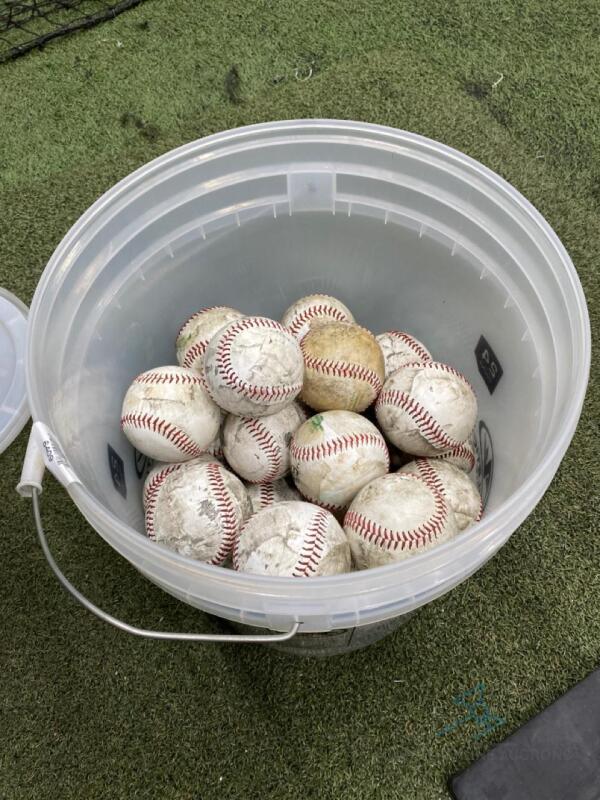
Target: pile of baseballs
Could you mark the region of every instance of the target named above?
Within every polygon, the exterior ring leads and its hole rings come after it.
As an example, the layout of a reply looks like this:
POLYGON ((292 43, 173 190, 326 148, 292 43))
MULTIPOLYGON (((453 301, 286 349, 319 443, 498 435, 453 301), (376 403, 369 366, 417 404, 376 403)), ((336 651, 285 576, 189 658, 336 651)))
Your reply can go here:
POLYGON ((456 536, 482 515, 481 497, 468 475, 476 461, 470 440, 477 414, 477 398, 465 377, 451 366, 434 360, 426 346, 406 332, 388 331, 377 336, 358 324, 345 304, 324 294, 303 297, 284 312, 281 322, 223 307, 203 308, 186 321, 176 339, 177 366, 161 366, 137 376, 125 394, 121 420, 122 430, 137 450, 158 462, 147 476, 143 492, 146 534, 152 539, 190 558, 255 574, 297 577, 329 575, 388 564, 424 551, 456 536))

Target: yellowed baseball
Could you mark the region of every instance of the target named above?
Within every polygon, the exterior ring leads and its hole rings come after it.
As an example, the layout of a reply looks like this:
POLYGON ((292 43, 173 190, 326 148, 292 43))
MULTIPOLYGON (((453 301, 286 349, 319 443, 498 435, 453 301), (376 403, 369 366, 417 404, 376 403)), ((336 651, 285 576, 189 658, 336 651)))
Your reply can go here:
POLYGON ((389 470, 389 458, 387 446, 381 433, 368 419, 352 411, 333 410, 314 415, 298 428, 292 439, 290 450, 292 476, 297 487, 306 498, 333 511, 344 510, 363 486, 389 470))
POLYGON ((301 298, 291 305, 284 313, 281 322, 299 341, 307 334, 313 323, 325 321, 339 321, 354 322, 354 317, 348 308, 338 299, 325 294, 313 294, 301 298))
POLYGON ((364 411, 377 397, 382 387, 385 373, 383 354, 373 334, 355 323, 331 321, 314 326, 300 342, 304 359, 304 383, 300 398, 317 411, 335 410, 364 411))
POLYGON ((480 495, 476 487, 466 473, 452 464, 438 459, 419 458, 408 463, 399 470, 399 474, 412 474, 417 475, 427 480, 437 481, 439 489, 445 497, 447 503, 453 511, 460 531, 466 528, 482 516, 482 503, 480 495))
POLYGON ((454 513, 446 501, 436 481, 411 474, 394 473, 383 476, 366 485, 356 496, 345 515, 343 524, 350 543, 355 565, 360 569, 380 566, 403 560, 415 554, 424 552, 454 537, 459 530, 454 513))
POLYGON ((342 528, 330 512, 310 503, 292 501, 277 503, 256 513, 248 520, 236 538, 233 551, 233 565, 235 570, 264 575, 299 577, 327 576, 351 571, 351 558, 348 540, 342 528))

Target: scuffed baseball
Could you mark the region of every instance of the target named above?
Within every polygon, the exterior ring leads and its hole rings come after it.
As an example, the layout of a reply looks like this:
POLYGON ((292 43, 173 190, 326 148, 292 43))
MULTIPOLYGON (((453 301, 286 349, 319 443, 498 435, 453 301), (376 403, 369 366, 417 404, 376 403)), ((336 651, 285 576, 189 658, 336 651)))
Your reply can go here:
POLYGON ((350 549, 346 535, 331 513, 310 503, 293 501, 279 503, 264 509, 253 515, 245 524, 235 542, 233 553, 233 569, 262 575, 300 577, 323 576, 349 572, 351 568, 350 549))
POLYGON ((383 355, 373 334, 353 322, 325 322, 313 327, 301 341, 302 352, 305 364, 303 389, 300 398, 317 411, 334 410, 338 409, 359 412, 365 410, 377 397, 382 387, 385 371, 383 355))
POLYGON ((190 558, 216 565, 222 564, 232 551, 234 540, 246 519, 251 515, 251 505, 245 488, 241 481, 212 457, 206 455, 185 463, 157 465, 149 474, 145 482, 143 494, 146 532, 148 537, 190 558))
POLYGON ((274 414, 292 402, 301 391, 303 375, 303 358, 298 342, 280 323, 265 317, 253 316, 235 320, 219 330, 207 345, 204 358, 205 381, 210 395, 220 407, 235 415, 256 417, 274 414))
POLYGON ((204 353, 209 342, 216 333, 226 324, 244 316, 241 312, 227 306, 216 306, 199 310, 188 319, 181 328, 176 339, 176 351, 177 359, 180 365, 194 370, 202 374, 204 353))
POLYGON ((342 302, 335 298, 324 294, 313 294, 299 299, 288 308, 283 315, 281 322, 298 340, 302 339, 308 332, 313 323, 317 321, 337 321, 354 322, 354 318, 351 312, 342 302))
POLYGON ((355 497, 344 517, 344 529, 348 537, 355 565, 360 569, 375 567, 403 560, 415 554, 424 552, 454 537, 458 531, 458 525, 453 512, 444 498, 435 481, 425 480, 416 475, 395 473, 383 476, 366 485, 355 497))
POLYGON ((192 370, 178 366, 166 366, 150 370, 137 376, 127 391, 123 402, 121 418, 121 428, 128 439, 138 451, 155 460, 165 462, 180 462, 189 460, 201 454, 217 436, 220 423, 220 410, 205 390, 202 378, 192 370))
POLYGON ((297 487, 306 498, 333 511, 344 510, 361 488, 374 479, 386 473, 389 468, 389 456, 385 440, 377 428, 363 416, 350 411, 334 410, 315 415, 298 428, 292 439, 290 450, 292 477, 297 487))
POLYGON ((252 512, 256 513, 261 510, 277 503, 288 501, 302 501, 302 496, 295 488, 289 485, 285 479, 281 479, 271 483, 255 484, 250 484, 246 487, 248 496, 252 507, 252 512))
POLYGON ((426 363, 432 361, 432 356, 426 347, 417 339, 408 333, 401 331, 391 330, 378 335, 376 339, 383 353, 385 365, 385 375, 386 379, 401 367, 414 362, 426 363))
POLYGON ((477 413, 477 401, 472 388, 464 376, 450 366, 436 361, 424 364, 414 364, 402 367, 387 379, 376 403, 376 415, 379 425, 387 438, 400 449, 413 455, 432 456, 455 448, 469 438, 475 424, 477 413))
POLYGON ((252 483, 268 483, 282 478, 289 472, 290 464, 289 447, 293 434, 306 419, 306 414, 297 402, 294 402, 272 415, 260 417, 243 417, 228 415, 223 428, 224 453, 228 463, 239 476, 252 483))
POLYGON ((400 474, 414 474, 426 479, 437 481, 446 501, 454 513, 459 530, 462 531, 474 522, 480 519, 482 512, 482 503, 480 495, 474 484, 465 472, 450 463, 436 459, 421 458, 413 461, 398 470, 400 474))

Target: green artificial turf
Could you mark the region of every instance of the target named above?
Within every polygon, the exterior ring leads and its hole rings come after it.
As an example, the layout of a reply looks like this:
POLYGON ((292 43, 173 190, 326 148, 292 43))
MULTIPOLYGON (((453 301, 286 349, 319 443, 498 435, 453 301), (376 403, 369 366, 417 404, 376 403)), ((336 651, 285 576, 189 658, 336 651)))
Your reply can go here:
MULTIPOLYGON (((290 658, 259 647, 172 644, 138 640, 102 624, 74 603, 51 576, 35 537, 29 504, 14 494, 26 441, 25 432, 0 459, 0 529, 1 695, 0 797, 5 798, 264 798, 446 798, 445 780, 585 676, 600 662, 599 427, 598 377, 594 370, 579 430, 552 486, 529 519, 486 567, 449 595, 424 608, 405 627, 375 647, 341 658, 317 661, 290 658), (484 681, 489 705, 506 723, 479 740, 474 722, 435 735, 461 714, 452 697, 484 681)), ((43 267, 63 234, 94 199, 132 169, 178 144, 225 128, 274 118, 337 117, 368 120, 417 131, 467 152, 507 178, 536 205, 555 228, 573 258, 586 291, 594 332, 598 332, 600 240, 600 18, 596 0, 383 1, 151 0, 114 20, 0 67, 0 283, 29 302, 43 267)), ((47 479, 42 508, 52 547, 71 580, 109 610, 137 624, 184 630, 214 630, 213 622, 151 586, 87 526, 56 482, 47 479)))

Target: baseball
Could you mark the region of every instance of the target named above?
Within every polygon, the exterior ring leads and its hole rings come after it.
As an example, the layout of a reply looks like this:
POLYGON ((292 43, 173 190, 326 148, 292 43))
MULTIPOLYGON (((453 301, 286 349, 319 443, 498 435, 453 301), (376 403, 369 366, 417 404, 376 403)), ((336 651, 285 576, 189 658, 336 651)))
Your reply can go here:
POLYGON ((286 310, 280 322, 300 341, 307 334, 314 321, 335 321, 354 322, 354 317, 346 306, 340 301, 333 297, 322 294, 314 294, 299 299, 286 310))
POLYGON ((388 450, 382 435, 370 421, 358 414, 348 411, 334 410, 315 415, 301 425, 293 436, 290 451, 292 476, 297 487, 306 498, 333 511, 339 511, 345 509, 359 490, 372 480, 388 472, 389 466, 388 450))
POLYGON ((273 414, 290 404, 302 390, 303 368, 302 352, 296 339, 279 323, 264 317, 251 316, 235 320, 219 330, 206 347, 204 359, 205 380, 210 395, 219 406, 232 414, 257 417, 273 414))
POLYGON ((298 403, 294 402, 274 414, 264 417, 241 417, 233 415, 228 416, 223 427, 224 453, 228 463, 237 474, 251 483, 264 483, 271 482, 283 477, 288 473, 290 466, 289 447, 293 434, 306 419, 306 415, 298 403))
POLYGON ((183 462, 198 456, 208 447, 218 434, 220 422, 220 410, 205 390, 202 378, 192 370, 178 366, 166 366, 145 372, 135 378, 126 393, 122 406, 121 427, 127 438, 138 451, 155 460, 165 462, 183 462))
POLYGON ((263 575, 300 577, 323 576, 349 572, 351 568, 350 549, 346 535, 334 517, 326 510, 309 503, 292 501, 275 504, 256 513, 248 520, 235 540, 233 552, 233 565, 236 570, 263 575))
POLYGON ((446 461, 435 459, 420 458, 413 461, 398 470, 400 474, 414 474, 426 480, 428 479, 437 481, 439 490, 454 513, 459 531, 463 530, 482 517, 482 505, 481 498, 477 489, 469 477, 462 470, 446 461))
POLYGON ((385 365, 385 375, 386 379, 401 367, 414 362, 426 363, 432 361, 432 356, 425 346, 416 338, 405 332, 390 330, 375 337, 383 353, 385 365))
POLYGON ((464 442, 457 444, 452 448, 437 454, 434 458, 442 460, 457 467, 466 473, 470 473, 475 468, 476 462, 476 452, 471 438, 464 442))
POLYGON ((302 497, 295 487, 291 487, 284 478, 270 483, 254 484, 250 484, 246 487, 248 496, 252 507, 252 512, 255 513, 269 506, 286 501, 302 501, 302 497))
POLYGON ((202 309, 191 316, 181 328, 176 340, 176 352, 178 363, 183 366, 203 374, 203 363, 204 353, 209 342, 216 333, 226 324, 244 316, 240 311, 224 306, 217 306, 202 309))
POLYGON ((367 330, 353 323, 332 321, 322 323, 312 328, 300 342, 304 359, 304 384, 300 398, 317 411, 340 409, 357 412, 364 411, 377 397, 382 387, 385 371, 383 355, 375 337, 367 330))
POLYGON ((143 492, 146 532, 149 538, 169 547, 182 555, 215 565, 221 565, 232 551, 235 538, 244 522, 251 515, 251 507, 245 488, 240 480, 216 461, 206 455, 185 463, 157 465, 148 475, 143 492))
POLYGON ((398 447, 408 453, 421 456, 433 456, 442 452, 455 449, 470 437, 477 415, 477 401, 471 386, 463 375, 448 365, 437 362, 424 364, 413 364, 402 367, 387 379, 376 403, 376 417, 385 436, 398 447))
POLYGON ((456 535, 458 527, 454 514, 444 498, 436 480, 429 473, 427 478, 411 474, 396 473, 383 476, 366 485, 355 497, 344 517, 344 529, 348 537, 355 565, 360 569, 375 567, 403 560, 415 554, 424 552, 456 535))

